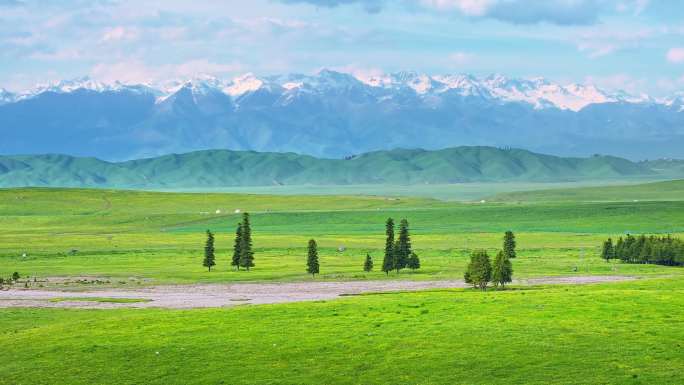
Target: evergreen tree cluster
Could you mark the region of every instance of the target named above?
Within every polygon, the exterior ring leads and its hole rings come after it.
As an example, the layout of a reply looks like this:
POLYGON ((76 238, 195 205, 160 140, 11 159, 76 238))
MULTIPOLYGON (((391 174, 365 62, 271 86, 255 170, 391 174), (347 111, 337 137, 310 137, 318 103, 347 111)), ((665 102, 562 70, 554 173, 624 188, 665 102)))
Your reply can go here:
POLYGON ((603 244, 601 253, 601 257, 606 260, 618 259, 625 263, 648 264, 654 264, 670 266, 684 266, 684 242, 677 238, 674 238, 669 235, 665 236, 645 235, 633 236, 629 234, 624 238, 620 237, 614 245, 611 238, 607 239, 603 244))
POLYGON ((506 283, 512 282, 512 277, 513 273, 512 264, 510 260, 502 250, 498 252, 493 264, 491 262, 489 256, 485 250, 477 250, 472 253, 470 262, 464 275, 465 282, 471 284, 474 288, 485 290, 490 282, 496 287, 504 288, 506 283))
POLYGON ((255 267, 254 260, 254 255, 252 249, 251 227, 249 214, 245 212, 243 215, 242 222, 237 225, 235 241, 232 261, 231 264, 239 270, 241 267, 249 271, 251 267, 255 267))
POLYGON ((516 257, 516 249, 515 236, 511 231, 507 231, 504 236, 503 249, 497 253, 493 263, 492 263, 488 254, 485 250, 476 250, 471 255, 470 261, 464 274, 464 278, 465 282, 480 290, 485 290, 490 282, 496 287, 504 288, 506 284, 512 282, 513 271, 510 259, 516 257))
MULTIPOLYGON (((255 266, 254 261, 254 255, 252 249, 252 244, 250 218, 248 213, 243 213, 242 220, 237 226, 231 261, 231 265, 237 269, 243 268, 247 270, 255 266)), ((209 272, 216 265, 215 246, 214 247, 215 239, 214 234, 209 230, 206 231, 207 237, 204 250, 203 266, 208 268, 209 272)))
POLYGON ((409 268, 413 270, 420 268, 420 261, 418 255, 412 251, 409 230, 409 225, 407 219, 401 219, 399 227, 399 236, 395 241, 395 224, 393 218, 388 218, 386 222, 386 236, 385 251, 383 260, 382 271, 388 275, 390 271, 396 271, 397 275, 403 268, 409 268))

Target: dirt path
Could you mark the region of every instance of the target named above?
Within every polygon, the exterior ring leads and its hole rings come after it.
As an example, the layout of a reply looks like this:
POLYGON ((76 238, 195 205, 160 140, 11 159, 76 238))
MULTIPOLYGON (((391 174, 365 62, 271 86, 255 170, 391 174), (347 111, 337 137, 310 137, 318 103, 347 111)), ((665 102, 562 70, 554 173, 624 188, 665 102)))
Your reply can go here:
MULTIPOLYGON (((462 281, 351 281, 347 282, 320 282, 215 284, 181 285, 158 286, 135 289, 106 289, 81 292, 72 292, 52 290, 16 289, 0 291, 0 307, 56 307, 79 308, 147 308, 151 307, 180 309, 222 307, 243 304, 266 304, 334 299, 342 295, 349 295, 373 292, 408 291, 447 288, 462 288, 468 286, 462 281), (118 299, 137 299, 142 302, 117 303, 113 302, 98 302, 97 298, 118 299)), ((514 281, 518 285, 559 284, 584 284, 633 280, 637 277, 621 276, 576 276, 572 277, 550 277, 514 281)))

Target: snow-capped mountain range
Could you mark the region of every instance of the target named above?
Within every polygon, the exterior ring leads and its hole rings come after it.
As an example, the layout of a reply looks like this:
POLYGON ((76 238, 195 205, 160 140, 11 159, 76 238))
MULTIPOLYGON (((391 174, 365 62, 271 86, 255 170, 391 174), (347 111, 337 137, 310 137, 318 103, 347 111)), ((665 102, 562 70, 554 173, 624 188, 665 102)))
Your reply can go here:
POLYGON ((501 102, 525 102, 538 109, 549 108, 578 111, 590 104, 611 103, 659 103, 665 105, 683 105, 684 93, 661 99, 652 98, 646 94, 632 95, 623 91, 609 92, 592 85, 578 84, 559 85, 543 78, 517 79, 497 74, 482 78, 466 74, 433 76, 414 72, 400 72, 377 76, 359 76, 327 70, 323 70, 312 76, 298 74, 260 77, 250 73, 230 79, 221 79, 206 75, 184 80, 173 80, 157 84, 104 83, 85 77, 38 85, 31 89, 15 94, 0 88, 0 103, 9 103, 28 99, 46 92, 69 93, 80 89, 101 92, 129 91, 154 94, 160 103, 183 88, 188 88, 198 95, 219 91, 234 98, 263 89, 281 91, 288 99, 288 94, 325 92, 335 88, 340 89, 367 86, 369 92, 383 98, 394 92, 409 89, 424 97, 450 93, 481 98, 501 102))
POLYGON ((230 80, 206 76, 148 84, 103 83, 84 78, 43 85, 16 94, 0 89, 0 154, 61 153, 118 160, 213 148, 301 153, 326 157, 341 157, 369 151, 403 147, 432 149, 463 145, 509 146, 566 156, 571 155, 612 154, 635 159, 684 156, 684 92, 660 99, 618 91, 610 92, 591 85, 578 84, 560 85, 541 78, 517 79, 496 75, 480 78, 469 75, 430 75, 408 72, 369 76, 357 76, 323 69, 315 75, 290 74, 273 76, 243 75, 230 80))

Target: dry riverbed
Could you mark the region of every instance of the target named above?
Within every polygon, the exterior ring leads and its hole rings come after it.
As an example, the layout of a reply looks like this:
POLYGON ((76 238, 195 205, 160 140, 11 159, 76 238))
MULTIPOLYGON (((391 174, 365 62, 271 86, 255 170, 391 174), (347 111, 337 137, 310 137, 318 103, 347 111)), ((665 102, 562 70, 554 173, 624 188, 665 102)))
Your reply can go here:
MULTIPOLYGON (((213 284, 153 286, 131 289, 105 289, 75 292, 71 291, 14 288, 9 290, 0 291, 0 307, 50 307, 73 308, 147 308, 151 307, 180 309, 222 307, 244 304, 264 304, 335 299, 341 296, 383 292, 406 291, 468 287, 463 281, 365 281, 331 282, 263 283, 213 284)), ((537 278, 515 281, 516 285, 569 284, 584 284, 630 280, 637 278, 626 276, 576 276, 572 277, 557 277, 537 278)))

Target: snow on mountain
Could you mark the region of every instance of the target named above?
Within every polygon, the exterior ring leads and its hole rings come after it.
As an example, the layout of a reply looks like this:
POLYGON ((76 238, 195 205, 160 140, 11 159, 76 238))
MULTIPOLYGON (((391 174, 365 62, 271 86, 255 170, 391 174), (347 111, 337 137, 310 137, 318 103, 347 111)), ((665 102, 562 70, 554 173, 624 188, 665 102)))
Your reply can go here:
POLYGON ((70 93, 79 90, 87 90, 97 92, 112 92, 125 90, 133 92, 144 93, 159 93, 156 89, 146 84, 127 84, 117 81, 113 83, 105 83, 94 80, 86 76, 69 80, 63 80, 56 82, 51 82, 38 85, 32 89, 24 91, 16 95, 14 100, 17 101, 29 99, 46 92, 59 93, 70 93))
POLYGON ((13 102, 15 98, 14 94, 8 91, 3 88, 0 88, 0 105, 13 102))
POLYGON ((236 97, 245 94, 245 93, 255 91, 259 89, 264 85, 264 81, 258 78, 252 73, 248 73, 236 78, 228 85, 223 89, 225 93, 233 97, 236 97))
POLYGON ((134 92, 154 94, 159 104, 182 89, 189 88, 193 95, 205 95, 209 93, 219 91, 235 100, 260 90, 279 95, 283 103, 290 103, 300 95, 318 94, 325 95, 331 92, 357 92, 363 96, 374 95, 381 101, 402 90, 414 91, 417 97, 433 103, 445 94, 482 98, 497 103, 521 102, 531 105, 536 109, 555 108, 563 110, 579 111, 591 104, 622 102, 627 103, 654 103, 684 106, 682 95, 658 101, 646 95, 632 95, 623 91, 607 92, 592 85, 575 84, 561 85, 542 78, 516 79, 497 74, 483 78, 478 78, 465 74, 434 76, 408 71, 387 74, 353 75, 324 69, 314 75, 295 74, 260 77, 248 73, 228 81, 210 76, 200 76, 187 80, 172 80, 153 86, 145 84, 102 83, 86 77, 40 85, 33 89, 14 95, 4 90, 0 91, 0 104, 31 98, 44 92, 67 93, 82 89, 98 92, 127 90, 134 92))
POLYGON ((661 101, 662 103, 663 104, 667 106, 675 109, 679 112, 684 112, 684 92, 679 92, 670 97, 665 99, 661 101))

